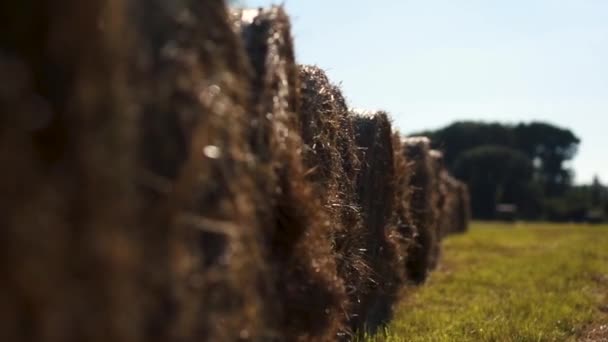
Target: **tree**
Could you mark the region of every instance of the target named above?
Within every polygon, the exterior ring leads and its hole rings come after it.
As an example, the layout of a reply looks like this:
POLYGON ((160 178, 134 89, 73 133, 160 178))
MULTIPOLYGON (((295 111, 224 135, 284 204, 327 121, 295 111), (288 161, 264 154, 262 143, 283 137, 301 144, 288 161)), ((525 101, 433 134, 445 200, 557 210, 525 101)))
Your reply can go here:
POLYGON ((591 194, 590 196, 591 206, 595 208, 599 208, 603 206, 604 202, 604 188, 601 183, 598 176, 594 176, 593 181, 591 187, 591 194))
POLYGON ((467 121, 456 122, 444 128, 434 131, 427 131, 416 134, 417 135, 428 136, 432 140, 434 147, 443 151, 446 163, 451 168, 459 155, 468 150, 484 145, 493 145, 510 147, 515 145, 513 133, 508 126, 497 123, 488 123, 467 121))
POLYGON ((443 149, 447 166, 453 171, 454 163, 461 154, 473 148, 485 145, 492 145, 512 148, 523 152, 533 163, 535 167, 535 178, 546 196, 559 196, 564 194, 571 184, 572 180, 572 171, 566 167, 566 162, 572 159, 576 154, 580 140, 574 133, 569 130, 546 123, 539 122, 523 123, 514 126, 497 123, 490 123, 467 121, 453 123, 448 126, 435 131, 427 131, 416 135, 428 135, 433 142, 434 148, 443 149))
POLYGON ((516 145, 517 148, 527 154, 529 158, 536 162, 536 169, 537 181, 541 183, 544 189, 545 195, 550 197, 563 195, 570 186, 572 181, 572 171, 564 166, 565 163, 573 158, 576 154, 580 140, 569 130, 544 123, 538 122, 534 122, 529 124, 519 124, 513 128, 516 145))
POLYGON ((443 151, 446 165, 450 171, 469 183, 472 190, 473 212, 475 217, 492 218, 494 211, 494 205, 499 201, 518 204, 519 214, 528 219, 539 219, 549 211, 557 213, 561 213, 568 210, 568 206, 577 207, 581 206, 570 201, 559 201, 567 196, 573 198, 569 192, 572 187, 572 170, 567 167, 567 162, 576 155, 580 139, 570 130, 542 122, 522 123, 515 125, 469 121, 461 121, 434 131, 421 132, 415 135, 427 135, 433 142, 433 147, 443 151), (501 172, 514 165, 518 169, 527 171, 523 174, 507 176, 501 172), (475 163, 483 164, 481 169, 475 169, 475 163), (516 181, 519 176, 524 178, 516 181), (531 169, 531 174, 527 173, 531 169))
POLYGON ((508 147, 493 145, 483 145, 466 151, 458 156, 454 162, 453 171, 456 177, 460 178, 468 184, 471 192, 473 215, 478 218, 491 219, 495 217, 495 208, 498 203, 511 203, 521 206, 530 190, 529 186, 532 179, 534 169, 531 160, 521 152, 508 147))

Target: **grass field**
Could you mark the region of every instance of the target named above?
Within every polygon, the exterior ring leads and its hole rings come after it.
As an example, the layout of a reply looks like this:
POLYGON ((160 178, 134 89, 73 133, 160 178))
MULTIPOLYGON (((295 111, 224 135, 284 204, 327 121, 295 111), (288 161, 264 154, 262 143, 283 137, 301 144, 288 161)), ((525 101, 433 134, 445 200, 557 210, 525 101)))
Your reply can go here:
POLYGON ((374 341, 608 341, 608 290, 608 226, 589 226, 534 224, 507 225, 484 223, 475 223, 468 234, 447 238, 444 243, 442 264, 425 286, 408 290, 398 308, 393 322, 384 333, 367 339, 374 341))

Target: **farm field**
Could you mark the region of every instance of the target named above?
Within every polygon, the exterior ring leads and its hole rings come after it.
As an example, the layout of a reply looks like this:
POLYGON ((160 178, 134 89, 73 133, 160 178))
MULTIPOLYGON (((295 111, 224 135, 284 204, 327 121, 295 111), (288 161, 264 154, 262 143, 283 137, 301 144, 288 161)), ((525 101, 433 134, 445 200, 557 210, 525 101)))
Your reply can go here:
POLYGON ((509 225, 486 223, 474 223, 470 232, 464 235, 450 237, 445 240, 442 261, 425 286, 406 291, 404 300, 396 310, 395 318, 384 334, 368 338, 369 341, 608 341, 608 226, 591 226, 540 224, 523 224, 509 225))

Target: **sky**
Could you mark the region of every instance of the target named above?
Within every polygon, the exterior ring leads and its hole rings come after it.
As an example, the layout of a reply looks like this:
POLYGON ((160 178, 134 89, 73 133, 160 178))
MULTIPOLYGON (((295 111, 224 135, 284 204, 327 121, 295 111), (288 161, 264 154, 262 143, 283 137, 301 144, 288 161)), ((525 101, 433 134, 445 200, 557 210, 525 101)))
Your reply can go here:
MULTIPOLYGON (((608 0, 378 0, 374 1, 352 0, 288 0, 284 4, 291 18, 298 63, 315 64, 325 69, 333 82, 340 84, 351 107, 372 110, 382 109, 391 113, 395 125, 404 133, 439 128, 457 120, 479 120, 512 123, 540 120, 571 129, 582 141, 573 164, 576 183, 589 183, 596 173, 604 183, 608 183, 608 77, 608 0)), ((278 2, 267 0, 244 0, 248 7, 266 6, 278 2)))

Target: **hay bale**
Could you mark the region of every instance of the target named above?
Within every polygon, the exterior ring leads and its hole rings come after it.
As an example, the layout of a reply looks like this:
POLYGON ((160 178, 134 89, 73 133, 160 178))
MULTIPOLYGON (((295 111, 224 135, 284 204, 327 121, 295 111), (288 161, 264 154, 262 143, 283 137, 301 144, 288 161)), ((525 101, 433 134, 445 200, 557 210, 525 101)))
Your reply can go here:
POLYGON ((272 295, 267 298, 267 305, 277 305, 268 318, 275 324, 274 328, 285 340, 334 340, 338 332, 343 329, 342 308, 345 298, 343 283, 338 278, 329 238, 329 228, 322 205, 313 192, 304 167, 298 114, 300 101, 299 79, 295 61, 289 20, 281 6, 265 10, 242 10, 237 13, 235 27, 243 38, 254 74, 251 83, 252 93, 251 97, 250 124, 248 135, 257 170, 256 182, 260 192, 258 214, 262 218, 265 229, 268 262, 273 269, 274 278, 270 286, 272 295))
POLYGON ((410 180, 410 186, 412 190, 411 205, 410 203, 412 223, 416 230, 414 242, 408 252, 407 269, 408 279, 414 283, 419 284, 426 280, 428 271, 432 268, 433 258, 432 253, 437 250, 438 238, 436 234, 436 200, 434 170, 430 155, 430 140, 425 137, 409 137, 402 140, 406 157, 412 164, 412 176, 410 180))
POLYGON ((136 222, 136 204, 134 179, 136 157, 133 143, 135 120, 125 98, 126 47, 124 13, 121 1, 68 1, 4 2, 1 10, 4 27, 0 37, 0 70, 11 73, 9 86, 0 88, 0 188, 3 194, 0 204, 0 278, 0 339, 4 341, 138 341, 140 336, 139 326, 140 308, 136 286, 137 246, 132 230, 136 222), (99 21, 108 24, 104 30, 99 30, 99 21), (114 11, 104 11, 109 5, 114 11))
POLYGON ((430 256, 430 265, 431 271, 437 267, 441 253, 441 241, 443 237, 442 226, 443 222, 445 205, 447 198, 445 186, 441 179, 441 175, 445 167, 443 153, 437 150, 430 150, 429 154, 431 162, 432 178, 431 184, 433 184, 431 200, 432 211, 435 215, 434 220, 433 231, 436 241, 436 243, 432 245, 430 256))
POLYGON ((453 203, 448 187, 447 180, 444 176, 447 172, 445 165, 443 153, 437 150, 431 150, 430 152, 433 174, 432 172, 434 188, 434 201, 433 205, 435 209, 436 220, 435 233, 438 239, 438 243, 435 244, 435 248, 432 253, 433 257, 432 262, 432 268, 436 268, 441 252, 441 241, 446 234, 450 231, 451 227, 450 210, 453 203))
POLYGON ((142 206, 148 214, 142 224, 148 228, 142 235, 146 265, 142 277, 142 287, 146 289, 146 339, 187 341, 212 340, 267 339, 266 309, 262 300, 265 289, 260 285, 269 273, 262 252, 262 229, 255 210, 256 196, 255 172, 246 137, 249 119, 246 114, 248 103, 249 72, 243 47, 234 31, 224 3, 220 0, 167 2, 158 0, 136 0, 131 3, 130 14, 138 28, 137 44, 133 79, 135 94, 142 113, 139 125, 141 130, 139 147, 144 186, 142 190, 142 206))
POLYGON ((440 174, 439 183, 440 181, 440 195, 443 198, 439 208, 440 210, 439 224, 441 239, 447 235, 464 232, 467 230, 469 218, 469 206, 468 189, 466 185, 454 178, 444 169, 440 174))
POLYGON ((399 262, 402 267, 404 274, 407 269, 407 257, 408 251, 411 247, 417 234, 416 228, 414 225, 410 205, 412 200, 413 190, 410 185, 412 177, 412 164, 407 158, 405 147, 402 141, 402 135, 396 131, 393 135, 394 163, 395 176, 394 189, 395 197, 394 201, 393 220, 392 225, 396 228, 399 233, 399 262))
POLYGON ((450 176, 447 170, 443 170, 440 175, 439 179, 441 191, 441 195, 443 198, 443 202, 440 208, 439 226, 440 232, 440 238, 442 239, 446 236, 452 234, 458 230, 457 225, 459 224, 457 214, 458 216, 458 185, 456 180, 450 176))
POLYGON ((356 141, 362 161, 361 169, 357 182, 357 193, 362 212, 365 229, 365 257, 373 272, 371 282, 368 287, 363 289, 364 293, 359 310, 362 319, 359 323, 371 331, 390 320, 392 305, 403 278, 402 274, 403 268, 399 263, 399 233, 392 223, 395 195, 395 186, 394 152, 392 142, 392 128, 387 114, 382 112, 365 115, 353 115, 354 126, 356 133, 356 141))
MULTIPOLYGON (((344 306, 345 315, 344 320, 350 322, 358 318, 356 308, 361 299, 361 289, 366 285, 371 274, 371 270, 365 262, 364 256, 365 244, 364 240, 365 232, 360 215, 360 211, 356 195, 356 182, 360 164, 356 150, 354 130, 345 101, 338 87, 330 83, 324 71, 316 66, 299 66, 299 72, 302 100, 299 116, 301 127, 301 134, 304 144, 304 161, 308 169, 307 178, 315 184, 314 192, 316 197, 320 199, 327 212, 331 237, 339 275, 344 281, 349 297, 348 303, 344 306)), ((353 331, 344 331, 342 335, 350 335, 353 331)))
POLYGON ((469 190, 467 185, 463 182, 454 179, 456 187, 456 196, 457 200, 456 209, 455 228, 453 229, 453 233, 465 233, 468 229, 469 223, 471 219, 470 196, 469 190))

